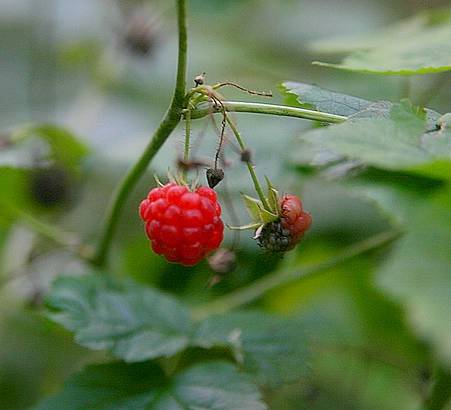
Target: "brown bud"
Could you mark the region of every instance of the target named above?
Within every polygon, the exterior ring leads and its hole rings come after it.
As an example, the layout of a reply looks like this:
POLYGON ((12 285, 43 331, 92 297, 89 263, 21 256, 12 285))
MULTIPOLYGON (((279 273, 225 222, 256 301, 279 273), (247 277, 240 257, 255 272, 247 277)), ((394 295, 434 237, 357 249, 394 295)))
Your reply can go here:
POLYGON ((210 188, 214 188, 217 184, 223 180, 224 176, 224 172, 223 170, 218 168, 218 169, 209 168, 206 172, 207 181, 210 188))
POLYGON ((251 162, 251 153, 249 149, 246 149, 242 151, 240 155, 241 155, 241 161, 244 162, 251 162))

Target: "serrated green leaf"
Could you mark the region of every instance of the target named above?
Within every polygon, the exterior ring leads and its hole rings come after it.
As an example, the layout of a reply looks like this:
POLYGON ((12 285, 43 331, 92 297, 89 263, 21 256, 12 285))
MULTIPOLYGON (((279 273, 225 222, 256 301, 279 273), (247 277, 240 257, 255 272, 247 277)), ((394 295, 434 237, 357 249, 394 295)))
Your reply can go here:
POLYGON ((306 108, 312 108, 321 111, 337 115, 350 116, 365 109, 373 103, 373 102, 356 97, 331 91, 317 86, 303 83, 287 81, 281 84, 281 88, 283 93, 290 98, 289 102, 294 95, 299 106, 306 108))
POLYGON ((153 289, 143 287, 131 281, 118 282, 100 275, 91 274, 81 277, 61 277, 54 282, 51 292, 47 299, 47 304, 53 311, 51 318, 75 333, 75 338, 78 343, 92 349, 108 349, 115 356, 129 362, 140 361, 162 356, 170 356, 184 349, 189 344, 192 327, 188 310, 176 300, 153 289))
POLYGON ((115 363, 90 366, 68 379, 62 391, 32 408, 36 410, 87 410, 91 409, 102 410, 117 410, 121 409, 134 410, 196 410, 202 409, 217 410, 235 410, 240 408, 250 410, 263 410, 267 407, 261 400, 261 396, 257 389, 246 376, 240 373, 229 363, 219 362, 201 363, 185 370, 168 380, 161 369, 156 364, 147 362, 135 364, 115 363))
POLYGON ((406 226, 407 233, 398 243, 393 253, 379 271, 377 283, 387 293, 402 303, 407 312, 409 320, 416 332, 425 340, 429 341, 434 347, 436 351, 451 369, 451 327, 450 323, 451 311, 450 297, 451 293, 451 190, 447 188, 427 201, 420 202, 414 211, 409 210, 409 222, 406 226))
POLYGON ((398 29, 389 28, 386 33, 382 32, 374 35, 374 39, 360 46, 361 50, 354 51, 339 64, 335 64, 320 62, 314 62, 314 64, 346 70, 389 75, 408 75, 441 72, 451 70, 451 19, 445 19, 438 24, 426 24, 420 21, 422 17, 404 25, 400 24, 398 29), (403 32, 403 35, 396 35, 397 30, 403 32), (396 41, 391 40, 396 37, 396 41))
POLYGON ((308 367, 308 360, 309 354, 305 334, 295 321, 280 316, 266 314, 259 312, 238 312, 220 316, 214 316, 204 321, 196 333, 195 338, 200 346, 207 347, 222 345, 230 347, 245 370, 255 376, 259 384, 275 387, 281 384, 295 381, 307 373, 308 367))
MULTIPOLYGON (((439 115, 433 112, 427 112, 419 111, 407 102, 391 105, 388 119, 385 115, 385 111, 381 112, 382 117, 361 118, 357 115, 344 123, 313 130, 302 135, 300 140, 315 147, 318 156, 325 151, 334 162, 340 159, 359 161, 363 165, 367 165, 383 169, 405 171, 448 180, 451 176, 451 136, 448 128, 430 131, 431 120, 439 115)), ((304 147, 301 142, 301 164, 305 161, 302 151, 304 147)), ((291 156, 296 163, 297 154, 295 150, 291 156)), ((312 165, 317 158, 312 158, 312 165)))

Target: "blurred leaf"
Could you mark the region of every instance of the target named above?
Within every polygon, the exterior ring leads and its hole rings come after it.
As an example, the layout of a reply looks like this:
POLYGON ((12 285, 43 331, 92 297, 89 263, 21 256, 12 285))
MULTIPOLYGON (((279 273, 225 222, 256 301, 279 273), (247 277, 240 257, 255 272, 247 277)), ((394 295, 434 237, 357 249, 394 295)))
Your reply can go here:
POLYGON ((17 206, 21 206, 26 204, 28 199, 27 191, 28 185, 28 171, 20 168, 0 167, 0 191, 2 194, 0 198, 0 204, 7 204, 17 206))
POLYGON ((92 349, 110 349, 112 354, 129 362, 139 361, 162 356, 170 356, 184 349, 189 343, 190 333, 192 328, 188 310, 175 300, 153 289, 146 288, 130 281, 118 282, 100 275, 91 274, 83 277, 62 277, 56 280, 47 301, 50 308, 57 310, 50 316, 56 321, 74 332, 77 343, 92 349))
POLYGON ((26 209, 30 207, 31 202, 29 196, 29 171, 21 168, 0 167, 0 191, 2 194, 0 197, 0 225, 4 224, 9 225, 17 216, 15 209, 26 209))
MULTIPOLYGON (((334 161, 341 157, 348 160, 357 160, 363 164, 382 169, 404 171, 439 178, 451 178, 451 133, 448 127, 437 130, 428 130, 427 112, 419 110, 406 101, 391 106, 389 118, 352 118, 344 123, 313 130, 302 135, 300 139, 315 147, 317 156, 323 151, 329 154, 326 156, 334 161)), ((295 150, 292 157, 296 163, 297 152, 301 152, 301 164, 304 160, 302 144, 299 150, 295 150)), ((385 115, 383 109, 380 114, 385 115)))
POLYGON ((32 126, 17 130, 12 138, 16 142, 20 142, 29 138, 37 137, 47 142, 51 150, 50 157, 62 165, 71 170, 76 171, 78 168, 82 159, 88 154, 88 147, 70 132, 64 128, 52 125, 40 125, 38 126, 32 126))
MULTIPOLYGON (((443 20, 432 24, 425 15, 413 18, 406 22, 402 22, 386 30, 363 39, 356 40, 352 39, 346 48, 346 41, 340 40, 336 44, 336 49, 340 51, 347 48, 353 50, 358 49, 344 59, 341 64, 334 64, 319 62, 314 62, 314 64, 346 70, 391 75, 389 74, 405 75, 433 73, 451 70, 451 61, 449 57, 451 53, 451 19, 445 11, 443 20)), ((322 46, 317 44, 314 48, 325 48, 325 44, 323 41, 322 46)), ((333 41, 326 48, 330 49, 334 48, 333 41)))
POLYGON ((407 233, 398 243, 394 252, 380 270, 378 281, 381 288, 401 302, 407 311, 410 321, 418 333, 432 344, 441 357, 451 366, 451 327, 450 323, 451 311, 450 297, 451 291, 451 191, 449 188, 437 194, 433 198, 418 206, 417 210, 412 213, 407 233))
POLYGON ((91 409, 106 410, 120 409, 135 410, 175 410, 179 409, 194 410, 202 409, 221 410, 234 410, 240 408, 251 410, 262 410, 266 408, 256 387, 252 385, 245 375, 238 373, 232 365, 221 362, 202 363, 187 369, 168 380, 159 366, 153 363, 125 364, 117 363, 89 366, 84 370, 68 379, 62 392, 36 406, 33 410, 50 410, 54 409, 81 410, 91 409))
POLYGON ((285 82, 281 84, 281 92, 287 96, 287 103, 293 105, 298 105, 304 108, 310 108, 329 113, 338 115, 349 116, 365 109, 373 103, 360 98, 339 93, 308 84, 295 82, 285 82), (296 97, 294 101, 290 98, 293 96, 296 97), (295 101, 298 104, 293 104, 295 101))
POLYGON ((357 36, 355 34, 351 36, 333 36, 335 37, 316 40, 310 43, 309 48, 314 52, 327 54, 338 53, 343 53, 363 50, 378 46, 385 42, 392 41, 393 37, 399 40, 403 40, 415 34, 426 27, 428 20, 426 14, 421 14, 410 18, 402 20, 390 26, 386 27, 383 32, 364 34, 357 36))
POLYGON ((260 312, 238 312, 220 316, 214 316, 204 321, 196 333, 195 338, 200 346, 208 348, 213 346, 222 345, 231 347, 238 362, 242 364, 245 371, 253 374, 259 384, 275 387, 281 384, 295 381, 306 374, 308 366, 307 361, 309 356, 306 339, 303 329, 299 327, 296 322, 282 316, 265 314, 260 312))

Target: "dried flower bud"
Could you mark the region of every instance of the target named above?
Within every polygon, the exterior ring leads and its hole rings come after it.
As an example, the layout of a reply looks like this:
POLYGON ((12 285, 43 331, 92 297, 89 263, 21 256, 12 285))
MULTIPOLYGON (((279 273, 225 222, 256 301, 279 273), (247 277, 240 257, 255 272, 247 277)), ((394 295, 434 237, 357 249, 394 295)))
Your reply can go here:
POLYGON ((251 153, 249 149, 246 149, 242 151, 240 155, 241 155, 241 161, 244 162, 251 162, 251 153))
POLYGON ((207 181, 210 188, 214 188, 217 184, 223 180, 224 176, 224 172, 223 170, 218 168, 218 169, 209 168, 206 172, 207 181))

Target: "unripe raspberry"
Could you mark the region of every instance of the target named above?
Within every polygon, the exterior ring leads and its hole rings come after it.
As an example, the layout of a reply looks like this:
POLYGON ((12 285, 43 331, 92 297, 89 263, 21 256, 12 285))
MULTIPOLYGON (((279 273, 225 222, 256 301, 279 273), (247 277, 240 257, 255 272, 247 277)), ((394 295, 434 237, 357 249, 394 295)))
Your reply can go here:
POLYGON ((276 252, 284 252, 293 249, 300 240, 304 234, 310 227, 312 220, 310 214, 303 210, 301 201, 297 196, 290 194, 286 194, 279 200, 280 214, 280 219, 264 225, 258 237, 258 241, 259 245, 268 250, 276 252))
POLYGON ((223 239, 224 224, 221 219, 221 209, 214 190, 207 187, 200 187, 192 193, 186 186, 173 183, 169 183, 164 186, 152 189, 146 198, 141 203, 139 209, 140 216, 146 224, 146 233, 151 241, 151 246, 155 253, 162 255, 169 261, 189 266, 194 265, 204 258, 209 252, 219 247, 223 239))

